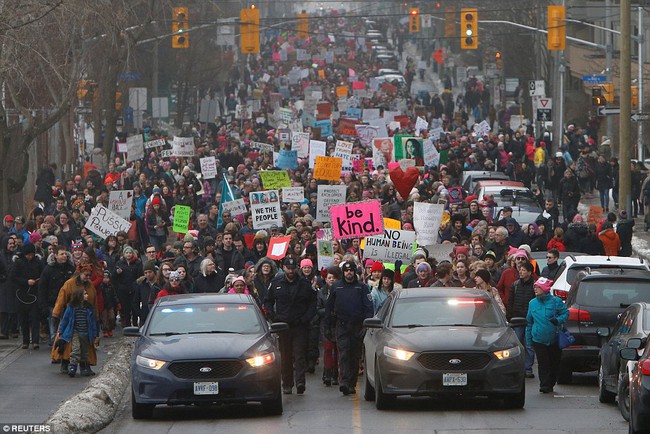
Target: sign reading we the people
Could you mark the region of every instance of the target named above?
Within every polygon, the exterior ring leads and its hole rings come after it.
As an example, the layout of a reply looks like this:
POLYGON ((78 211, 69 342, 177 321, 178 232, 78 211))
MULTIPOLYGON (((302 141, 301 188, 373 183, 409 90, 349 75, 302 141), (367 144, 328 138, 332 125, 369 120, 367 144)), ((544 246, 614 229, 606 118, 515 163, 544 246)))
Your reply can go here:
POLYGON ((264 229, 271 228, 273 225, 282 226, 282 220, 278 190, 268 190, 270 191, 256 192, 251 192, 250 195, 251 213, 253 217, 253 229, 264 229))

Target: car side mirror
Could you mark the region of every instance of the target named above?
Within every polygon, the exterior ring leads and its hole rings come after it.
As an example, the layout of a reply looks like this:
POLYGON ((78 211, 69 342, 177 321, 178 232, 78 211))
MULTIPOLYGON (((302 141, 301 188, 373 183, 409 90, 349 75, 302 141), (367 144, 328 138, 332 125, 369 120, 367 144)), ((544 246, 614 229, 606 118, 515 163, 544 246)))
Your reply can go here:
POLYGON ((132 326, 128 327, 123 328, 123 336, 133 337, 137 337, 141 336, 140 328, 132 326))
POLYGON ((270 329, 271 333, 277 333, 288 330, 289 329, 289 325, 287 323, 283 322, 278 322, 270 324, 270 329))
POLYGON ((522 327, 527 325, 527 321, 526 318, 522 317, 513 317, 509 322, 509 326, 512 327, 522 327))
POLYGON ((597 328, 596 332, 599 337, 601 337, 605 338, 610 336, 610 331, 608 327, 604 327, 602 328, 597 328))
POLYGON ((638 338, 631 338, 627 340, 626 347, 629 348, 636 349, 634 350, 639 349, 643 347, 643 343, 642 339, 638 338))
POLYGON ((631 348, 624 348, 619 351, 619 352, 621 359, 629 361, 634 361, 638 360, 639 356, 638 355, 637 349, 631 348))
POLYGON ((372 329, 379 329, 383 328, 383 323, 381 319, 377 318, 369 318, 365 319, 363 324, 365 328, 372 329))

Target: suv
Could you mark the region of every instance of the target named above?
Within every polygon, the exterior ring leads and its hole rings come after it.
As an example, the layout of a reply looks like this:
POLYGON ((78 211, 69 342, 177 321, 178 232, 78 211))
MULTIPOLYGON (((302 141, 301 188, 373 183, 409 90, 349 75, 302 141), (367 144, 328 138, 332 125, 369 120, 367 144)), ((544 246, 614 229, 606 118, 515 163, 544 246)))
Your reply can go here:
POLYGON ((563 259, 562 269, 559 272, 559 276, 552 285, 551 292, 562 299, 566 300, 569 289, 579 272, 588 268, 592 270, 601 269, 612 269, 610 268, 623 269, 650 270, 650 266, 646 260, 638 258, 601 256, 582 255, 578 256, 570 255, 563 259))
POLYGON ((566 304, 569 310, 569 318, 565 326, 575 338, 574 344, 562 350, 562 356, 559 369, 558 382, 562 384, 571 383, 573 371, 582 372, 597 371, 601 362, 599 356, 600 350, 606 339, 596 332, 599 327, 610 328, 615 325, 619 316, 633 303, 650 300, 650 272, 646 270, 627 270, 622 268, 599 270, 594 270, 587 268, 578 274, 568 293, 566 304))

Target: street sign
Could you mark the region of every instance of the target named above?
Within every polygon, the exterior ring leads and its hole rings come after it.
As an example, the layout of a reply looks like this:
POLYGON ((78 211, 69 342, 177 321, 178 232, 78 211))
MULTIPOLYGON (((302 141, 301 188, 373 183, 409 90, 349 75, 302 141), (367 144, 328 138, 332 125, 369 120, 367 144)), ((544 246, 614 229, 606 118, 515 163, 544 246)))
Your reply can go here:
POLYGON ((619 115, 620 113, 620 107, 614 107, 598 106, 597 111, 597 115, 603 117, 601 116, 614 115, 619 115))
POLYGON ((582 78, 585 83, 596 84, 604 83, 607 81, 607 77, 603 75, 584 75, 582 78))
POLYGON ((432 26, 432 16, 428 14, 423 14, 421 17, 421 24, 422 28, 431 28, 432 26))
POLYGON ((549 108, 545 109, 541 108, 537 108, 537 120, 541 122, 546 122, 551 121, 552 117, 552 109, 549 108))
POLYGON ((631 119, 633 122, 646 121, 650 120, 650 113, 635 113, 631 115, 631 119))
POLYGON ((528 84, 529 86, 529 96, 545 96, 545 84, 544 80, 530 80, 528 84))
POLYGON ((550 98, 536 98, 535 101, 535 107, 538 109, 552 109, 552 99, 550 98))

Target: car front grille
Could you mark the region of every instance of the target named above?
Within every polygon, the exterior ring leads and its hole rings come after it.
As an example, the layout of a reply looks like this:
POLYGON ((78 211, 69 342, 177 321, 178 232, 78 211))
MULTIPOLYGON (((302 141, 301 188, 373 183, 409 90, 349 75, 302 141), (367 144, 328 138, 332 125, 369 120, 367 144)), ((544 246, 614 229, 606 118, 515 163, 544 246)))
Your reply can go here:
POLYGON ((209 360, 205 361, 190 361, 174 362, 169 365, 169 371, 178 378, 183 379, 206 379, 229 378, 236 376, 242 368, 242 364, 238 361, 234 360, 209 360))
POLYGON ((434 370, 447 370, 458 371, 479 370, 484 368, 491 360, 491 356, 485 352, 427 352, 421 354, 418 358, 418 362, 427 369, 434 370))

